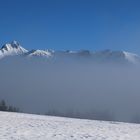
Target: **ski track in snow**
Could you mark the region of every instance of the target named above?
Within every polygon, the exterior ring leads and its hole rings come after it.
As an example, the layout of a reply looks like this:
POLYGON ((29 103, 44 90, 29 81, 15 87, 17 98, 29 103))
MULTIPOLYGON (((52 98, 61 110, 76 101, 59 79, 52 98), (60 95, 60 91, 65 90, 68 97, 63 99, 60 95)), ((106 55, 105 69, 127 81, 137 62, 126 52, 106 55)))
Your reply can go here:
POLYGON ((58 117, 35 115, 19 113, 14 113, 0 112, 0 140, 140 140, 140 124, 134 124, 124 123, 101 121, 88 120, 74 119, 68 118, 58 117))

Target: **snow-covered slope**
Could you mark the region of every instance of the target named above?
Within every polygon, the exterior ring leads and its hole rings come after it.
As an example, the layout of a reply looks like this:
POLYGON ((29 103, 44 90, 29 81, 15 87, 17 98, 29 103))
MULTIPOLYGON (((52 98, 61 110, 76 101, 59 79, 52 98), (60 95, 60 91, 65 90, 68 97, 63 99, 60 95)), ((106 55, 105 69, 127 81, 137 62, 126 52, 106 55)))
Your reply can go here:
POLYGON ((28 52, 28 51, 21 46, 17 41, 13 41, 13 42, 5 44, 5 46, 4 44, 0 50, 0 58, 2 58, 6 56, 21 55, 28 52))
POLYGON ((133 124, 125 123, 111 122, 97 121, 89 120, 85 120, 66 118, 48 116, 44 116, 27 114, 14 113, 0 112, 0 140, 140 140, 140 124, 133 124))

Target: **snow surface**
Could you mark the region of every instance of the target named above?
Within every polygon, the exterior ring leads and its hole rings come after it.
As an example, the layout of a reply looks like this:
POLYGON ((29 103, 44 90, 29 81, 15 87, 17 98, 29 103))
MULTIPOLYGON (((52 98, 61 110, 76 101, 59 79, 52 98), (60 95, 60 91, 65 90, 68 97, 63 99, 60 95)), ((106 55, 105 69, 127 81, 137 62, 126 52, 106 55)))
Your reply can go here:
POLYGON ((0 112, 0 140, 140 140, 140 124, 133 124, 125 123, 98 121, 89 120, 75 119, 59 117, 46 116, 18 113, 17 113, 0 112))

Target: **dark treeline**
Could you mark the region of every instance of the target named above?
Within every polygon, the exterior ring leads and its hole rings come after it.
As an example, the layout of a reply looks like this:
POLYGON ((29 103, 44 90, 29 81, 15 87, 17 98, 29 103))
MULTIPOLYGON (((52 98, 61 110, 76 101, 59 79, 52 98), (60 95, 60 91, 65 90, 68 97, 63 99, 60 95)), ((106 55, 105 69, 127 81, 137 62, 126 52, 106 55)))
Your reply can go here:
POLYGON ((1 100, 0 103, 0 111, 4 111, 13 112, 19 112, 19 108, 9 105, 8 106, 5 100, 1 100))
MULTIPOLYGON (((77 118, 82 119, 100 120, 105 121, 116 121, 121 122, 122 120, 116 118, 115 119, 115 114, 108 111, 107 110, 103 111, 96 111, 98 110, 84 112, 84 113, 77 111, 73 111, 71 110, 63 112, 61 111, 55 110, 51 110, 47 112, 46 111, 45 115, 53 116, 62 117, 77 118)), ((137 115, 134 115, 130 121, 127 121, 123 120, 125 122, 136 123, 140 123, 140 115, 136 114, 137 115)))
MULTIPOLYGON (((100 109, 100 111, 95 110, 83 112, 70 110, 63 111, 52 109, 54 110, 50 110, 45 113, 45 115, 53 116, 62 117, 76 118, 83 119, 99 120, 108 121, 123 121, 121 120, 120 120, 116 118, 115 119, 115 114, 106 110, 102 111, 100 109)), ((17 112, 21 112, 18 107, 12 106, 7 104, 5 100, 1 100, 0 103, 0 111, 17 112)), ((135 123, 140 123, 140 115, 138 114, 137 114, 132 117, 132 119, 128 122, 135 123)), ((27 113, 25 110, 24 113, 27 113)), ((33 113, 33 114, 35 113, 31 112, 29 113, 33 113)), ((40 115, 43 113, 39 113, 40 115)), ((124 121, 125 123, 125 120, 124 121)))
POLYGON ((55 110, 51 110, 47 112, 46 111, 45 115, 55 116, 66 117, 74 118, 85 119, 97 120, 112 121, 117 121, 114 116, 113 114, 108 111, 88 111, 83 113, 78 111, 73 111, 71 110, 63 112, 61 111, 55 110))

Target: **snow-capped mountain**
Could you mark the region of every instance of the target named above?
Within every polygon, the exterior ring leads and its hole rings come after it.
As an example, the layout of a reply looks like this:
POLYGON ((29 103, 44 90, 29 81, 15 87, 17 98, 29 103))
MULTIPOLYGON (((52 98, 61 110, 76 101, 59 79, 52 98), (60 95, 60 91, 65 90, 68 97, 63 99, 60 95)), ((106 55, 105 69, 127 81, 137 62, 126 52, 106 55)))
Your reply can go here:
POLYGON ((47 58, 52 56, 52 53, 54 53, 48 50, 44 51, 46 50, 32 50, 28 52, 27 55, 27 56, 32 57, 32 56, 36 56, 40 57, 40 56, 44 57, 48 57, 47 58))
POLYGON ((0 58, 2 58, 6 56, 21 55, 27 53, 28 51, 21 46, 17 41, 13 41, 13 42, 5 44, 5 46, 4 44, 0 50, 0 58))
POLYGON ((27 57, 39 57, 52 58, 50 59, 56 58, 60 58, 64 59, 64 57, 67 58, 83 58, 83 59, 87 58, 94 62, 127 62, 135 64, 140 62, 140 56, 137 55, 129 52, 123 51, 116 51, 106 50, 94 52, 88 50, 72 51, 66 50, 68 51, 60 51, 46 50, 42 50, 36 49, 38 50, 33 50, 29 51, 25 49, 16 41, 12 41, 11 43, 8 43, 2 46, 2 47, 0 50, 0 58, 3 58, 9 56, 17 56, 15 55, 22 56, 20 55, 27 57))
POLYGON ((126 62, 133 63, 135 64, 140 62, 140 57, 137 55, 133 53, 131 53, 124 51, 118 51, 104 50, 105 51, 100 51, 93 53, 92 57, 93 56, 95 60, 106 61, 111 61, 115 62, 113 61, 122 62, 126 62))

